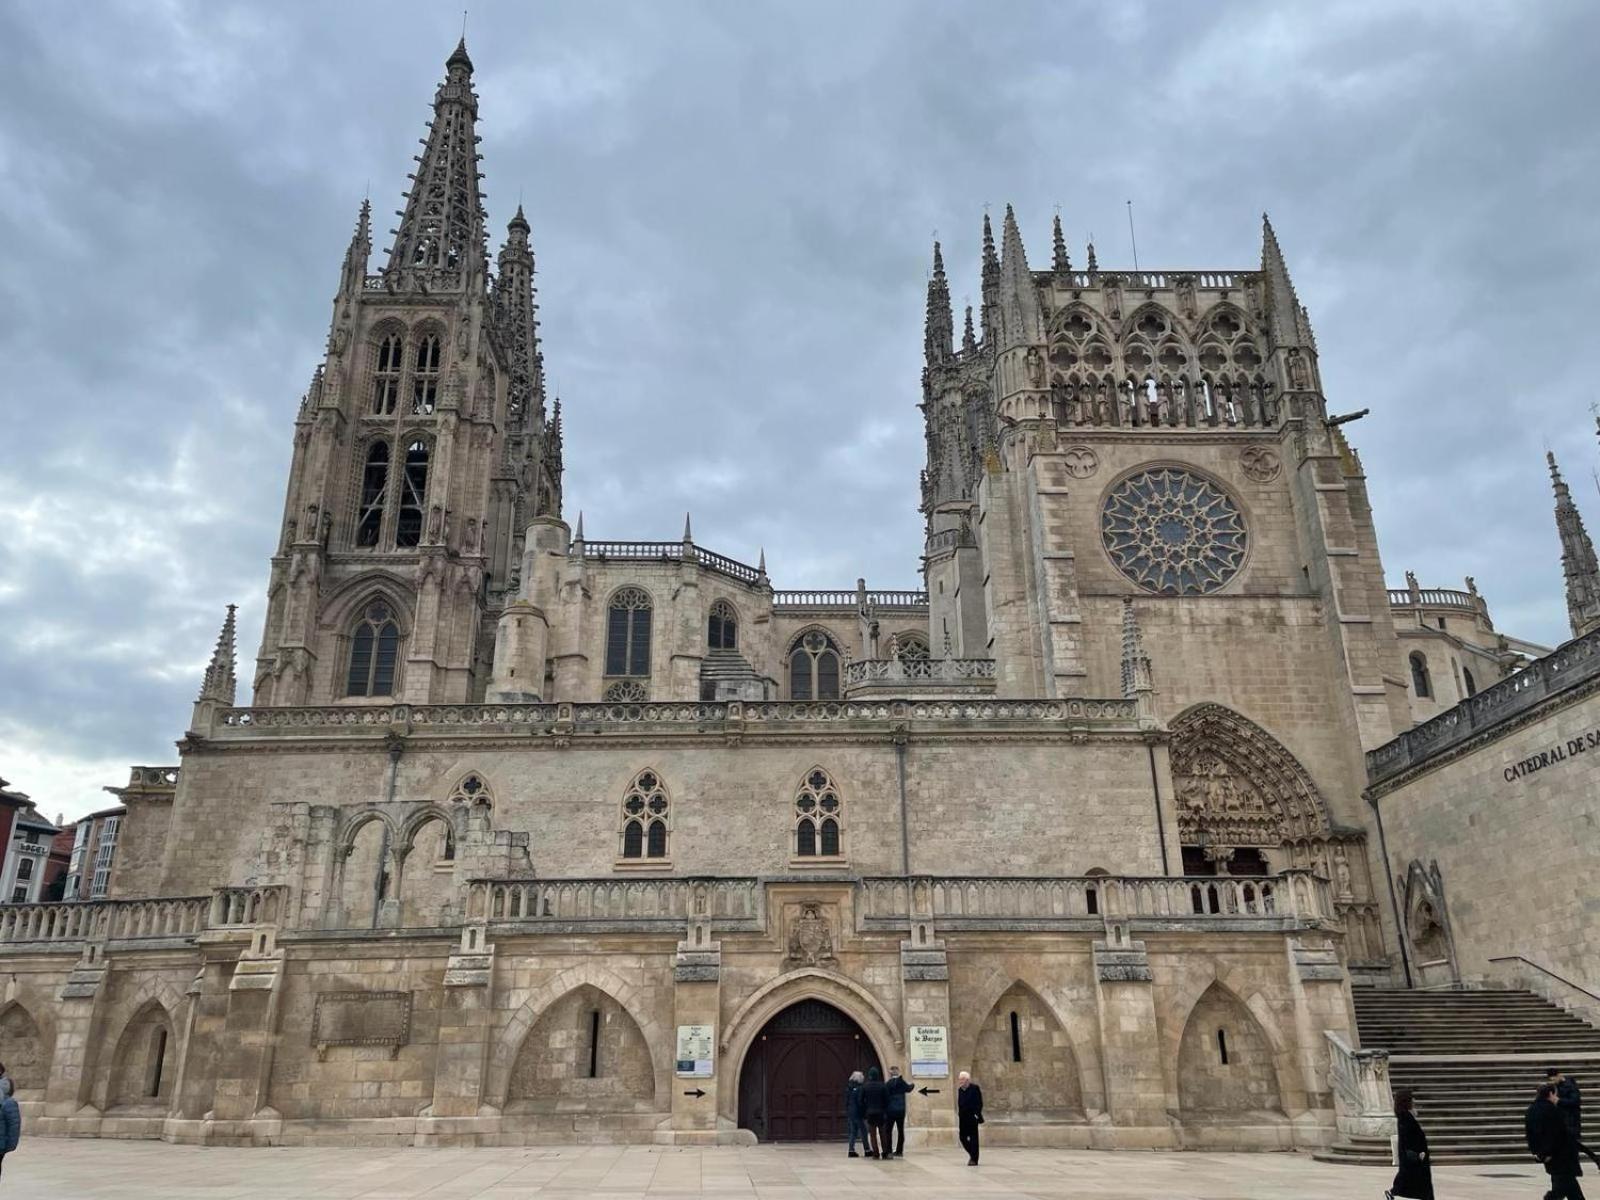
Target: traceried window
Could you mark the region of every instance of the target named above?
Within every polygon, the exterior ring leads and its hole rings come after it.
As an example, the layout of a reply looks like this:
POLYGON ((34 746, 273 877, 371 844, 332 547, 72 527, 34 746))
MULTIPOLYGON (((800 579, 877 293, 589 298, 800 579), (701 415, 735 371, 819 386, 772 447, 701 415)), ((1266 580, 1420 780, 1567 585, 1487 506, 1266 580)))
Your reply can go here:
POLYGON ((650 656, 652 605, 649 595, 640 588, 626 586, 615 593, 609 603, 606 641, 605 676, 644 677, 650 675, 650 656))
POLYGON ((1412 679, 1413 691, 1418 698, 1431 698, 1433 694, 1430 675, 1425 656, 1419 652, 1413 652, 1409 657, 1412 679))
POLYGON ((407 448, 400 483, 400 498, 396 527, 395 543, 397 547, 414 547, 420 544, 423 530, 423 517, 429 466, 429 448, 425 442, 419 439, 411 442, 407 448))
POLYGON ((377 600, 368 605, 352 635, 346 694, 352 696, 388 696, 393 694, 399 642, 399 628, 390 607, 385 601, 377 600))
POLYGON ((403 361, 403 338, 399 333, 393 333, 384 337, 378 344, 375 362, 372 411, 374 415, 394 415, 397 406, 403 361))
POLYGON ((432 414, 436 406, 439 382, 440 338, 436 335, 429 335, 422 338, 417 345, 413 367, 412 384, 412 413, 422 415, 432 414))
POLYGON ((922 635, 915 633, 907 633, 896 636, 893 656, 903 664, 910 664, 916 662, 926 662, 931 657, 928 642, 922 635))
POLYGON ((837 788, 822 769, 814 769, 808 774, 797 795, 795 803, 796 838, 795 851, 797 857, 838 857, 841 853, 841 829, 842 807, 837 788))
POLYGON ((1141 471, 1119 482, 1104 502, 1101 517, 1102 541, 1111 560, 1130 581, 1151 592, 1172 596, 1209 594, 1226 585, 1239 572, 1246 554, 1248 535, 1238 506, 1217 484, 1195 472, 1175 467, 1141 471))
POLYGON ((645 702, 648 698, 647 690, 642 682, 632 679, 627 679, 612 684, 605 689, 602 702, 630 704, 645 702))
POLYGON ((789 655, 790 695, 792 700, 826 700, 840 698, 840 656, 837 646, 829 636, 816 629, 806 633, 794 646, 789 655))
POLYGON ((376 441, 368 448, 362 478, 362 488, 357 518, 356 545, 363 547, 373 547, 379 545, 389 478, 390 452, 388 442, 376 441))
POLYGON ((622 808, 621 858, 626 859, 663 859, 667 858, 670 799, 656 772, 645 770, 635 778, 624 796, 622 808))
POLYGON ((731 604, 723 600, 714 601, 711 608, 708 624, 708 648, 713 649, 733 650, 737 648, 737 616, 731 604))

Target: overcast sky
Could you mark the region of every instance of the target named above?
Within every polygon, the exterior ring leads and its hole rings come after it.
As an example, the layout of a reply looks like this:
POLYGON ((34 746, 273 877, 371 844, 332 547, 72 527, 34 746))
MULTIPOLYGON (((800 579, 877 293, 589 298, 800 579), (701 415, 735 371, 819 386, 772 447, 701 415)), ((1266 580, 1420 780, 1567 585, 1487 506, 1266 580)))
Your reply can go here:
MULTIPOLYGON (((566 510, 594 538, 675 538, 690 508, 700 544, 751 562, 763 545, 777 587, 917 584, 921 324, 932 233, 943 241, 957 303, 975 291, 983 205, 1015 204, 1033 265, 1048 264, 1050 218, 1058 204, 1077 259, 1092 232, 1103 268, 1130 266, 1125 200, 1134 199, 1140 261, 1147 268, 1254 268, 1262 210, 1269 210, 1317 333, 1331 408, 1373 410, 1348 430, 1366 465, 1387 573, 1449 587, 1474 574, 1501 629, 1553 644, 1567 632, 1544 449, 1550 444, 1598 528, 1592 315, 1600 309, 1597 237, 1600 4, 1543 2, 1199 3, 661 2, 474 2, 469 23, 494 248, 520 195, 533 229, 547 366, 567 411, 566 510)), ((0 404, 0 773, 52 814, 90 811, 132 763, 171 763, 226 603, 240 604, 241 701, 247 703, 297 404, 322 350, 340 259, 369 184, 382 248, 461 18, 447 3, 46 3, 0 1, 0 404)))

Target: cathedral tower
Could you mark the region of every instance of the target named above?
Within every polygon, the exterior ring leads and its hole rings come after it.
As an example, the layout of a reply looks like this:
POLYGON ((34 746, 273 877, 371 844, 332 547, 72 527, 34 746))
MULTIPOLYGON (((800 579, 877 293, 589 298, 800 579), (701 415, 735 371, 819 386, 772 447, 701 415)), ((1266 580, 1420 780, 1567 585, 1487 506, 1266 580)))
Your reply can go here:
POLYGON ((1600 626, 1600 570, 1594 548, 1567 485, 1561 476, 1553 453, 1546 452, 1555 495, 1555 516, 1562 549, 1562 561, 1570 626, 1574 637, 1581 637, 1600 626))
POLYGON ((536 516, 560 517, 561 483, 560 420, 547 421, 527 222, 519 207, 491 278, 479 176, 472 64, 463 41, 451 55, 382 274, 366 274, 372 247, 370 208, 364 203, 341 270, 327 349, 298 413, 280 546, 272 562, 267 617, 255 674, 255 702, 260 705, 327 703, 348 698, 390 697, 415 702, 461 702, 483 696, 494 623, 515 587, 525 524, 536 516))

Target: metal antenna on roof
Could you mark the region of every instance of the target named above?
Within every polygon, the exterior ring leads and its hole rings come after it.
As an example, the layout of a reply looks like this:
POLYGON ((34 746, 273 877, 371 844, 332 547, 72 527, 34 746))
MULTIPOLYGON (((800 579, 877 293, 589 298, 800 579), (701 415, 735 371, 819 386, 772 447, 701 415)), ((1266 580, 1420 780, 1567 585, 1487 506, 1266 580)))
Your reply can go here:
POLYGON ((1137 247, 1134 230, 1133 207, 1131 199, 1126 202, 1127 206, 1128 219, 1133 260, 1133 265, 1136 273, 1139 269, 1137 247))

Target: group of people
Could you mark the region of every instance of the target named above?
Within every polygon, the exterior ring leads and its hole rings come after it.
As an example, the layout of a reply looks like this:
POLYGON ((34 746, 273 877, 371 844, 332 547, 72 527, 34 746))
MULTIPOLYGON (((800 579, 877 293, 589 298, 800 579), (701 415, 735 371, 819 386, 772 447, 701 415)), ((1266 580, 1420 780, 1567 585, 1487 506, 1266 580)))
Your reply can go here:
POLYGON ((4 1065, 0 1063, 0 1168, 3 1168, 4 1157, 19 1146, 21 1133, 21 1116, 19 1107, 14 1097, 14 1083, 4 1065))
MULTIPOLYGON (((896 1066, 890 1066, 887 1080, 883 1078, 877 1067, 851 1073, 845 1088, 845 1112, 848 1137, 847 1157, 887 1160, 904 1156, 906 1097, 914 1088, 896 1066), (858 1139, 863 1145, 859 1154, 856 1146, 858 1139)), ((959 1073, 956 1100, 960 1142, 969 1155, 968 1166, 977 1166, 979 1158, 979 1127, 983 1122, 981 1090, 965 1071, 959 1073)))
MULTIPOLYGON (((1551 1181, 1543 1200, 1585 1200, 1578 1178, 1582 1173, 1580 1154, 1587 1154, 1600 1166, 1600 1158, 1582 1142, 1581 1092, 1575 1079, 1552 1067, 1525 1114, 1525 1134, 1529 1151, 1541 1162, 1551 1181)), ((1394 1105, 1397 1121, 1397 1173, 1387 1197, 1414 1200, 1433 1200, 1434 1194, 1427 1138, 1414 1112, 1414 1095, 1409 1089, 1395 1092, 1394 1105)))

